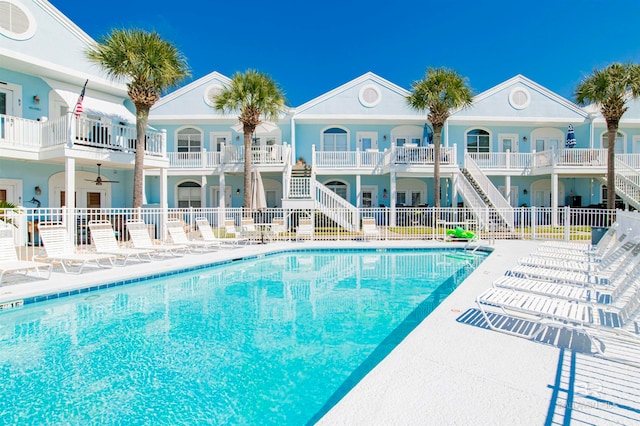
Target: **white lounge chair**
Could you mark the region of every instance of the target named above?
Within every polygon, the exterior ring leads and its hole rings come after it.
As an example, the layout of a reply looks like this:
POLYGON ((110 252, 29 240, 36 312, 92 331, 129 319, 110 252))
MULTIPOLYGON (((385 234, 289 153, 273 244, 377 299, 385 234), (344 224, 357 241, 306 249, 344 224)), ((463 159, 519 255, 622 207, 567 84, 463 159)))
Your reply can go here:
POLYGON ((63 223, 41 222, 38 225, 39 234, 40 238, 43 243, 46 254, 45 256, 34 256, 34 259, 40 259, 52 262, 57 262, 61 264, 65 272, 72 272, 81 273, 86 265, 92 263, 101 268, 114 266, 113 260, 116 256, 109 254, 105 254, 82 252, 78 252, 75 246, 69 237, 67 228, 63 223), (75 265, 78 269, 75 271, 71 270, 75 265))
POLYGON ((545 268, 578 271, 595 271, 602 270, 617 262, 624 261, 629 253, 636 246, 635 242, 628 241, 618 243, 609 249, 602 258, 596 257, 590 260, 576 260, 562 259, 534 256, 529 256, 523 257, 518 260, 518 265, 541 266, 545 268))
POLYGON ((223 246, 238 247, 236 239, 226 238, 219 238, 214 234, 213 230, 208 221, 206 217, 198 217, 195 219, 197 228, 203 241, 215 243, 216 242, 223 246))
POLYGON ((225 219, 224 223, 225 227, 225 240, 230 240, 233 244, 237 244, 241 243, 246 244, 250 242, 250 240, 244 237, 240 237, 240 233, 237 229, 235 225, 235 219, 225 219))
POLYGON ((180 244, 186 246, 190 252, 193 250, 198 250, 201 252, 214 249, 219 249, 222 244, 218 241, 189 240, 185 232, 183 222, 179 220, 171 220, 166 222, 167 229, 173 243, 176 244, 180 244))
POLYGON ((47 271, 46 279, 50 278, 53 264, 48 263, 38 262, 19 259, 16 250, 13 240, 13 231, 11 227, 0 228, 0 282, 1 284, 6 273, 22 272, 26 275, 29 270, 35 270, 38 276, 41 277, 41 269, 47 271))
POLYGON ((111 222, 107 221, 91 221, 88 225, 96 253, 107 254, 112 254, 122 261, 119 266, 124 266, 131 259, 141 262, 146 261, 151 261, 154 250, 146 249, 140 249, 124 247, 120 247, 116 238, 111 222))
POLYGON ((253 218, 243 218, 241 221, 241 238, 245 238, 250 241, 256 242, 262 239, 263 235, 261 230, 257 229, 253 218))
POLYGON ((267 237, 271 240, 278 239, 282 236, 287 232, 287 228, 285 224, 284 218, 280 217, 274 217, 271 222, 270 228, 267 233, 267 237))
POLYGON ((371 217, 362 217, 362 226, 363 236, 364 240, 375 239, 381 239, 381 234, 375 222, 375 218, 371 217))
POLYGON ((314 227, 312 218, 299 218, 298 225, 296 231, 296 239, 298 240, 306 238, 313 240, 314 238, 314 227))
MULTIPOLYGON (((591 345, 600 356, 618 360, 617 356, 608 353, 602 339, 611 339, 635 346, 640 345, 640 335, 627 328, 634 325, 633 315, 640 307, 640 286, 634 286, 621 304, 616 305, 580 302, 503 288, 490 288, 477 297, 476 302, 488 326, 493 330, 531 339, 537 338, 550 327, 583 333, 590 339, 591 345), (534 326, 515 329, 509 328, 503 319, 489 313, 497 311, 509 317, 532 322, 534 326)), ((629 359, 620 361, 629 363, 629 359)))
POLYGON ((129 220, 126 225, 133 247, 139 249, 148 249, 153 250, 158 254, 178 256, 183 256, 188 250, 187 246, 180 244, 170 244, 152 240, 149 231, 148 225, 143 221, 137 220, 129 220))
POLYGON ((629 230, 627 230, 620 235, 618 235, 619 227, 619 223, 614 223, 606 232, 595 246, 590 243, 573 242, 563 241, 548 241, 542 244, 538 249, 540 251, 548 251, 552 252, 563 251, 577 252, 601 255, 613 242, 615 236, 616 238, 618 242, 622 241, 625 237, 629 230))

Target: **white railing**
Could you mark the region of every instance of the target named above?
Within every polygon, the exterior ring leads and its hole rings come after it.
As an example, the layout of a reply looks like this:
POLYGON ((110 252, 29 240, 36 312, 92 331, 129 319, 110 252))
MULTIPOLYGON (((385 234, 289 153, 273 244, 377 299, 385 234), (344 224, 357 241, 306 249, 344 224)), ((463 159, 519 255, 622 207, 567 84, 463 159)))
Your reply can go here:
POLYGON ((615 155, 616 159, 621 161, 630 167, 637 170, 640 169, 640 153, 634 153, 632 154, 617 154, 615 155))
POLYGON ((375 150, 358 150, 354 151, 314 151, 313 166, 319 168, 374 168, 384 165, 386 153, 375 150))
POLYGON ((553 167, 554 163, 554 151, 550 149, 545 151, 535 152, 532 155, 532 168, 549 168, 553 167))
POLYGON ((201 168, 206 167, 206 153, 198 152, 168 152, 167 155, 169 159, 170 167, 175 168, 201 168))
POLYGON ((357 225, 358 216, 358 212, 357 208, 341 197, 334 192, 330 190, 319 182, 315 182, 316 201, 315 206, 326 215, 332 219, 341 226, 350 231, 354 229, 357 225))
POLYGON ((467 179, 465 175, 458 171, 458 179, 456 179, 458 192, 479 224, 481 229, 485 229, 488 228, 489 222, 489 208, 482 198, 478 194, 471 184, 467 179))
MULTIPOLYGON (((277 165, 284 164, 288 161, 290 154, 290 146, 286 144, 282 145, 257 146, 251 147, 251 160, 253 165, 262 165, 275 164, 277 165)), ((223 150, 224 154, 224 158, 223 163, 233 164, 244 163, 245 155, 245 151, 244 146, 225 146, 223 150)))
POLYGON ((563 148, 558 154, 556 161, 556 166, 606 166, 607 162, 607 149, 594 149, 572 148, 563 148))
POLYGON ((45 147, 64 145, 68 143, 70 137, 69 132, 70 127, 69 124, 70 116, 65 115, 56 119, 47 121, 42 124, 42 146, 45 147))
MULTIPOLYGON (((395 155, 393 156, 395 164, 424 165, 434 165, 434 146, 420 147, 410 147, 402 146, 391 148, 395 155)), ((440 147, 440 164, 445 165, 456 165, 455 146, 453 147, 440 147)))
POLYGON ((510 229, 513 228, 514 221, 513 210, 509 203, 477 165, 471 157, 467 155, 465 158, 465 165, 467 170, 497 210, 504 221, 510 229))
POLYGON ((289 184, 288 199, 311 199, 311 178, 305 177, 293 177, 288 180, 289 184))
POLYGON ((623 200, 631 205, 636 209, 640 209, 640 172, 636 169, 632 168, 617 157, 616 156, 615 167, 615 178, 616 192, 623 200))
MULTIPOLYGON (((352 215, 353 209, 334 209, 333 213, 327 214, 325 209, 311 209, 301 212, 297 209, 274 208, 259 212, 236 208, 134 209, 77 209, 73 211, 57 208, 25 209, 21 208, 0 210, 0 226, 8 226, 13 230, 15 246, 21 259, 32 259, 34 255, 43 255, 44 251, 38 230, 39 223, 50 221, 65 223, 71 239, 81 251, 94 251, 88 224, 94 220, 110 220, 119 244, 124 247, 130 245, 126 225, 128 219, 140 219, 147 223, 151 235, 158 240, 166 240, 163 223, 170 219, 183 220, 190 239, 200 238, 195 222, 196 217, 206 217, 217 235, 223 237, 225 233, 224 222, 225 218, 233 218, 238 226, 243 217, 251 216, 256 223, 269 224, 276 218, 285 223, 280 232, 274 239, 295 240, 298 217, 313 217, 315 225, 314 240, 362 240, 364 236, 359 224, 360 217, 373 217, 382 238, 392 240, 404 240, 447 239, 446 232, 459 226, 476 233, 483 240, 488 241, 496 239, 552 239, 591 242, 593 228, 609 227, 616 219, 616 210, 561 207, 555 210, 551 208, 515 208, 515 229, 492 229, 477 225, 477 216, 472 208, 424 208, 405 207, 401 208, 368 208, 356 209, 356 226, 351 229, 338 225, 331 215, 352 215)), ((627 216, 637 221, 636 233, 640 228, 640 214, 636 212, 623 212, 627 216)))
POLYGON ((508 152, 472 153, 467 153, 481 169, 517 169, 521 170, 530 168, 532 159, 532 153, 508 152))
POLYGON ((7 115, 0 114, 0 145, 8 145, 14 147, 24 146, 25 147, 41 147, 41 122, 7 115))

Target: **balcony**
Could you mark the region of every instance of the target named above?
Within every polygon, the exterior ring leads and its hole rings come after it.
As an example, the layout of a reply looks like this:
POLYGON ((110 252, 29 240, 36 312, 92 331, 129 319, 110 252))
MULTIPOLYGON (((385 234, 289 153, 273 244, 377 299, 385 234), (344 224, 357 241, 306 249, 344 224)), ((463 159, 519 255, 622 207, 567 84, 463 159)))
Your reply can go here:
MULTIPOLYGON (((38 152, 46 148, 82 146, 131 153, 136 153, 136 127, 132 126, 110 123, 82 116, 78 118, 68 115, 55 120, 45 121, 37 121, 4 115, 0 115, 0 149, 5 149, 9 152, 23 151, 28 152, 38 152)), ((147 131, 145 151, 148 156, 164 156, 164 136, 163 132, 147 131)))
MULTIPOLYGON (((607 149, 593 149, 567 148, 559 151, 549 150, 531 153, 505 152, 475 153, 467 153, 483 171, 504 171, 540 173, 548 173, 550 168, 559 169, 567 169, 582 168, 586 171, 596 168, 601 169, 607 165, 607 149)), ((633 155, 626 155, 625 160, 628 156, 628 161, 635 163, 640 159, 633 155)))
MULTIPOLYGON (((197 152, 168 152, 167 155, 169 159, 171 169, 206 169, 217 168, 229 165, 236 165, 243 164, 245 159, 245 151, 243 146, 221 146, 221 150, 216 152, 209 152, 205 150, 197 152)), ((283 166, 288 163, 291 150, 288 144, 281 145, 257 146, 251 148, 251 160, 253 165, 262 166, 283 166)))
MULTIPOLYGON (((434 150, 432 146, 425 147, 411 146, 396 147, 392 146, 390 150, 379 151, 375 150, 335 151, 317 151, 313 147, 313 166, 318 169, 328 169, 373 170, 387 170, 392 166, 396 168, 419 166, 434 166, 434 150)), ((440 158, 440 164, 445 166, 450 165, 456 166, 456 151, 455 147, 441 147, 440 158)))

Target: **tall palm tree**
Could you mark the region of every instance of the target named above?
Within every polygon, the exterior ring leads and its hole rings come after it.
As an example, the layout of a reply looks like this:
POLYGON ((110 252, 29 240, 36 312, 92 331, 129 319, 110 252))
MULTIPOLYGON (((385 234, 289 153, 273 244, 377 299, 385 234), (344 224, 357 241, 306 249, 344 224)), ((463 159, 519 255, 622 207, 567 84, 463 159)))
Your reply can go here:
POLYGON ((251 201, 251 147, 253 134, 257 126, 262 123, 263 119, 267 121, 276 121, 284 109, 286 100, 283 92, 279 85, 266 74, 250 69, 243 73, 238 72, 233 75, 230 84, 222 89, 214 98, 215 109, 227 114, 238 113, 238 119, 243 126, 244 142, 244 201, 245 213, 252 208, 251 201))
POLYGON ((428 111, 427 117, 433 126, 434 132, 434 204, 436 208, 440 207, 440 153, 442 129, 452 110, 469 106, 472 101, 473 93, 466 80, 455 71, 447 68, 433 68, 429 67, 423 79, 414 82, 411 86, 412 92, 406 99, 409 106, 420 112, 428 111))
POLYGON ((134 173, 133 208, 141 207, 143 199, 143 176, 145 147, 145 137, 150 108, 158 101, 164 91, 177 85, 184 79, 191 75, 185 58, 173 44, 162 39, 158 33, 134 29, 114 29, 110 34, 102 38, 99 43, 89 48, 86 52, 87 59, 101 66, 112 80, 127 80, 128 95, 136 108, 136 149, 134 173))
POLYGON ((618 131, 620 119, 627 110, 626 101, 640 97, 640 66, 635 64, 628 64, 614 63, 603 69, 595 69, 592 75, 586 77, 580 82, 575 91, 576 102, 581 105, 592 103, 599 107, 607 125, 607 139, 608 143, 607 162, 607 209, 615 209, 615 141, 618 131))

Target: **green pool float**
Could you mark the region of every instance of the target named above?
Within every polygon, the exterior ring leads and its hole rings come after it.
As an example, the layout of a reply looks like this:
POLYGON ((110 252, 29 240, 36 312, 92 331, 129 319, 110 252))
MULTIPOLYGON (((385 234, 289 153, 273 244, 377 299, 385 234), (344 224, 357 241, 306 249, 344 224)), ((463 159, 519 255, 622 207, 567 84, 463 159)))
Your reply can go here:
POLYGON ((475 235, 473 232, 465 230, 461 227, 456 227, 455 229, 451 229, 446 231, 446 234, 451 237, 457 239, 472 239, 475 235))

